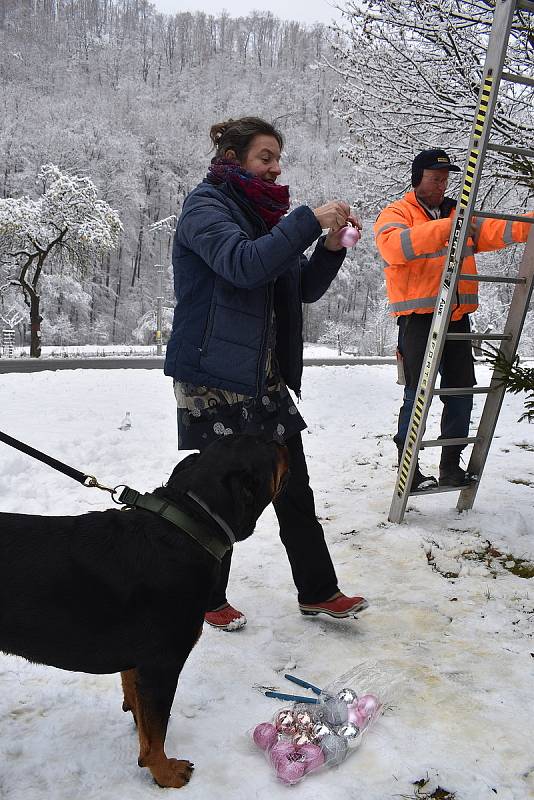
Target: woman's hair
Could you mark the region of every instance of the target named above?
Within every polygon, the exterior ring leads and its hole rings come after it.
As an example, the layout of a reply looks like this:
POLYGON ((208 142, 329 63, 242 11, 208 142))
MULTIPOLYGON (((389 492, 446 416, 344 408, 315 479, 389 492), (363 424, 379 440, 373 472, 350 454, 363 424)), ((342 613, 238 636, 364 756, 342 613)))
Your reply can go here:
POLYGON ((266 135, 274 137, 282 150, 283 146, 283 138, 281 133, 271 124, 260 118, 250 116, 235 120, 231 119, 213 125, 210 130, 210 137, 217 157, 223 157, 228 150, 233 150, 239 162, 243 161, 246 156, 254 137, 258 135, 266 135))

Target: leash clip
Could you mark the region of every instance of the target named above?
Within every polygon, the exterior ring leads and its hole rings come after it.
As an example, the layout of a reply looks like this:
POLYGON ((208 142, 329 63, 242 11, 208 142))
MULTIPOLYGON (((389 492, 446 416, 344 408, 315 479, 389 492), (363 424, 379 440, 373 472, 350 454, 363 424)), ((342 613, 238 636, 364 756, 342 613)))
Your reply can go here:
POLYGON ((89 488, 98 488, 105 491, 109 492, 113 495, 115 489, 110 488, 103 485, 99 483, 96 477, 88 475, 86 475, 83 482, 83 485, 89 488))

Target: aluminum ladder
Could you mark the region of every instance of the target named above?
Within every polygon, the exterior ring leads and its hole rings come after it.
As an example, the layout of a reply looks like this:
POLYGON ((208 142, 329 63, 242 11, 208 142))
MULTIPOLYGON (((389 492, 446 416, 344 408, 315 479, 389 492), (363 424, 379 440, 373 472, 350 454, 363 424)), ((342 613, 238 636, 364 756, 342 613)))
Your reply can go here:
POLYGON ((448 329, 463 257, 469 233, 469 223, 472 217, 504 219, 510 222, 530 219, 514 214, 476 211, 475 203, 486 151, 493 150, 534 158, 534 149, 507 146, 490 142, 491 126, 501 80, 508 81, 534 87, 534 77, 502 72, 515 12, 521 10, 534 14, 534 0, 496 0, 477 106, 459 200, 454 219, 440 289, 435 308, 405 444, 401 458, 388 520, 397 523, 402 522, 409 497, 452 491, 460 491, 457 507, 461 512, 472 507, 481 478, 505 392, 500 383, 498 371, 494 371, 489 387, 464 387, 441 389, 435 386, 443 350, 446 339, 479 341, 500 340, 500 349, 508 360, 515 356, 533 288, 534 268, 534 230, 531 229, 517 277, 462 275, 462 279, 483 282, 506 282, 515 286, 504 331, 499 334, 451 334, 448 329), (460 395, 485 393, 487 397, 476 435, 464 438, 423 440, 426 420, 434 395, 460 395), (461 444, 474 444, 466 471, 474 479, 460 487, 438 487, 417 492, 410 491, 420 448, 453 446, 461 444))

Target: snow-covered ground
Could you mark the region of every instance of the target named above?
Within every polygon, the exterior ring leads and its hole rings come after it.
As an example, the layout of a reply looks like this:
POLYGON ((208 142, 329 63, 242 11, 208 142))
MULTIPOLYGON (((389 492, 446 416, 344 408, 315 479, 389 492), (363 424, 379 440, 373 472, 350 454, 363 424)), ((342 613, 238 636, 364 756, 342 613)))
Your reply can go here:
MULTIPOLYGON (((523 397, 507 396, 474 510, 461 516, 455 511, 456 493, 412 499, 403 525, 386 521, 394 483, 394 449, 391 439, 402 389, 395 385, 395 366, 306 367, 301 411, 310 426, 303 436, 318 507, 343 590, 366 595, 371 605, 358 621, 305 618, 299 615, 287 560, 279 542, 272 508, 264 513, 253 537, 237 547, 230 583, 229 599, 248 614, 249 624, 237 634, 206 630, 182 672, 167 736, 167 753, 191 759, 196 766, 192 781, 179 795, 192 800, 280 800, 294 794, 303 800, 384 800, 433 796, 439 784, 458 800, 523 800, 534 795, 534 683, 534 594, 532 580, 514 574, 520 559, 534 563, 534 426, 519 422, 523 397), (357 751, 339 767, 311 775, 291 789, 276 782, 261 753, 252 748, 245 733, 281 706, 251 688, 258 683, 292 690, 282 674, 289 671, 321 686, 366 660, 377 662, 400 681, 390 708, 357 751), (427 785, 416 795, 416 782, 429 778, 427 785)), ((154 785, 148 772, 137 767, 137 740, 130 715, 122 714, 119 677, 69 673, 0 656, 0 795, 3 800, 136 800, 171 796, 154 785)), ((146 491, 165 481, 177 459, 174 405, 169 379, 155 371, 128 370, 100 371, 82 370, 0 375, 1 429, 112 485, 124 482, 146 491), (117 429, 127 409, 134 423, 128 432, 117 429)), ((0 445, 0 510, 40 514, 73 514, 108 507, 108 495, 82 486, 10 448, 0 445)), ((422 465, 436 472, 436 451, 424 451, 422 465)), ((436 432, 440 403, 432 410, 428 433, 436 432)), ((478 367, 479 383, 487 381, 486 367, 478 367)), ((475 420, 483 402, 477 396, 475 420)))

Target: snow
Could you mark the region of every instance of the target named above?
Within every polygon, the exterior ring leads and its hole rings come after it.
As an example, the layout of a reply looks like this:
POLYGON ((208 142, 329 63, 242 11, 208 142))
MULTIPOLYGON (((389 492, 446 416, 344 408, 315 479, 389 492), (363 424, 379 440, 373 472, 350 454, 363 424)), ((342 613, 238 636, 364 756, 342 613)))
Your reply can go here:
MULTIPOLYGON (((534 426, 518 422, 524 396, 506 396, 474 510, 460 515, 455 511, 456 492, 412 499, 403 525, 386 521, 395 480, 393 432, 401 394, 393 366, 306 367, 300 409, 310 427, 303 435, 318 509, 343 591, 366 595, 371 607, 356 621, 300 616, 287 560, 279 541, 272 508, 263 513, 253 537, 237 546, 230 582, 229 600, 247 614, 248 626, 235 634, 206 629, 182 671, 167 735, 167 754, 191 759, 196 766, 192 781, 179 795, 190 800, 279 800, 295 795, 302 799, 381 800, 429 795, 440 785, 460 800, 523 800, 534 795, 533 733, 534 597, 531 583, 503 566, 518 558, 534 562, 534 426), (252 689, 257 683, 292 691, 282 674, 289 671, 322 687, 368 659, 399 680, 391 706, 355 753, 339 767, 308 776, 293 789, 277 783, 261 753, 250 744, 246 733, 258 722, 268 720, 281 704, 252 689), (421 795, 415 795, 415 781, 429 778, 421 795)), ((130 715, 123 714, 119 677, 64 672, 1 655, 0 729, 1 795, 4 800, 112 800, 168 797, 137 764, 137 739, 130 715)), ((174 400, 170 381, 156 370, 81 370, 0 375, 1 429, 111 485, 125 482, 144 492, 165 481, 177 459, 174 400), (127 432, 118 429, 126 411, 131 411, 132 427, 127 432)), ((108 495, 82 486, 14 450, 0 446, 0 511, 40 514, 74 514, 110 506, 108 495)), ((421 465, 436 472, 436 451, 424 451, 421 465)), ((438 400, 431 412, 428 434, 435 434, 441 407, 438 400)), ((480 385, 489 380, 485 366, 476 368, 480 385)), ((474 419, 478 421, 483 400, 476 395, 474 419)))
MULTIPOLYGON (((157 350, 155 345, 142 345, 138 344, 132 345, 93 345, 46 345, 42 347, 42 358, 62 357, 127 356, 143 356, 152 357, 156 355, 157 350)), ((346 358, 349 353, 343 353, 339 357, 337 347, 327 345, 311 343, 304 343, 304 358, 346 358)), ((29 347, 14 347, 15 358, 29 356, 29 347)))

